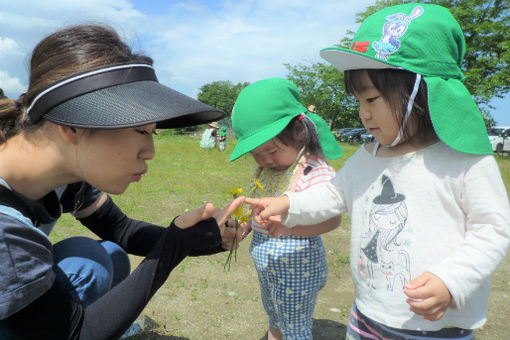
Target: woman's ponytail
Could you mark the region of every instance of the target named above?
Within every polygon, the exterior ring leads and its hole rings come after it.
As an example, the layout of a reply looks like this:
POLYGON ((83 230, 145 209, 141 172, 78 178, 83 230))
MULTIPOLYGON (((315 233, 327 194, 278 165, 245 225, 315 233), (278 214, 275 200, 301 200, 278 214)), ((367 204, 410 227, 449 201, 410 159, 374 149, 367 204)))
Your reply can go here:
POLYGON ((23 103, 23 95, 17 100, 13 100, 4 96, 0 96, 0 145, 6 142, 10 138, 17 134, 21 130, 22 126, 24 106, 23 103))

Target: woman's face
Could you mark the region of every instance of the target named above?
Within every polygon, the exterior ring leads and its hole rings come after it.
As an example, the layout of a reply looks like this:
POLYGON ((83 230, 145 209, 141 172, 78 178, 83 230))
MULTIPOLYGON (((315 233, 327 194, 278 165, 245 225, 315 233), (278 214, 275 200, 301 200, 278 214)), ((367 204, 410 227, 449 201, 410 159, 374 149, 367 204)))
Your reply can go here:
POLYGON ((146 161, 151 160, 155 154, 153 136, 156 127, 156 123, 139 127, 111 130, 95 130, 82 135, 76 151, 76 157, 79 174, 82 179, 102 191, 113 194, 119 194, 125 191, 130 183, 140 181, 142 176, 148 171, 146 161))

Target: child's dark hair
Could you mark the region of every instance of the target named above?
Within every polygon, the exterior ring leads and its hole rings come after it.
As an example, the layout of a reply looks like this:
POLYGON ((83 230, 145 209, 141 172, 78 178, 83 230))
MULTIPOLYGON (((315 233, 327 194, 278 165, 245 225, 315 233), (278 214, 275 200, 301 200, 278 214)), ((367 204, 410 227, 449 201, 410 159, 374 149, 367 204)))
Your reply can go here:
MULTIPOLYGON (((389 69, 363 69, 361 70, 349 70, 344 72, 344 83, 347 94, 351 95, 362 92, 364 88, 361 80, 364 73, 366 73, 374 86, 382 95, 394 114, 399 126, 402 126, 409 99, 415 83, 416 74, 405 70, 389 69)), ((403 130, 403 136, 408 140, 414 140, 418 142, 425 141, 436 136, 433 127, 430 117, 428 106, 427 87, 425 81, 421 79, 418 92, 414 101, 412 110, 407 124, 403 130), (412 131, 416 132, 412 136, 412 131)))
POLYGON ((106 25, 91 24, 73 26, 62 29, 46 37, 35 47, 31 56, 29 84, 27 92, 15 100, 7 98, 0 98, 0 145, 22 130, 36 129, 41 123, 34 126, 30 123, 26 114, 26 109, 37 95, 52 83, 67 76, 80 71, 97 67, 126 62, 152 64, 152 59, 146 56, 133 53, 112 28, 106 25))
POLYGON ((285 128, 274 138, 276 138, 286 145, 295 145, 300 149, 304 147, 304 150, 312 154, 324 157, 315 125, 312 120, 305 116, 300 115, 293 118, 285 128))

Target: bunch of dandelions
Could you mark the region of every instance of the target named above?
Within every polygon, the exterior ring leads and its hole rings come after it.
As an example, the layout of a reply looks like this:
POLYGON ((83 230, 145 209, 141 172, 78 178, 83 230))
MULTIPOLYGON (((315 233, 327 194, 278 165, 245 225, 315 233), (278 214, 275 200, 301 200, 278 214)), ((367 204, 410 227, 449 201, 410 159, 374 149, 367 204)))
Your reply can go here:
MULTIPOLYGON (((235 234, 233 240, 232 245, 224 265, 224 270, 230 270, 232 259, 235 263, 237 259, 237 250, 239 243, 237 236, 238 230, 242 223, 247 223, 251 218, 251 209, 245 212, 242 205, 236 209, 232 215, 234 219, 235 223, 235 234)), ((254 184, 251 188, 248 193, 248 197, 251 196, 255 189, 263 190, 263 186, 261 184, 258 179, 254 179, 254 184)), ((234 200, 243 193, 243 188, 234 188, 229 190, 229 192, 232 196, 234 200)))

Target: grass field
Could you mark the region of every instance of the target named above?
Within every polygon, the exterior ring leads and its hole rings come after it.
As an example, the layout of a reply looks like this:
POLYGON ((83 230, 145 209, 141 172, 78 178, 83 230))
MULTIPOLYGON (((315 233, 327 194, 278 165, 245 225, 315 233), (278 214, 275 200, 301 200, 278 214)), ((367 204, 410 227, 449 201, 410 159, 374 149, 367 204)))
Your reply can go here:
MULTIPOLYGON (((222 270, 227 253, 205 257, 185 259, 174 271, 163 287, 159 290, 144 311, 147 322, 147 330, 135 339, 264 339, 267 328, 267 318, 260 302, 257 277, 248 252, 250 237, 239 248, 237 261, 229 272, 222 270)), ((132 184, 122 196, 113 196, 114 200, 128 216, 166 226, 174 216, 187 210, 196 208, 207 202, 212 202, 218 207, 222 207, 230 201, 229 189, 236 187, 247 187, 254 167, 254 161, 248 156, 231 163, 227 160, 233 148, 232 137, 228 140, 226 152, 199 149, 199 137, 175 136, 164 132, 155 137, 157 157, 149 163, 149 171, 141 182, 132 184)), ((314 316, 314 339, 343 339, 348 312, 354 296, 349 267, 349 216, 344 216, 341 226, 322 237, 327 248, 330 271, 326 287, 321 291, 314 316)), ((477 339, 490 340, 510 340, 510 326, 508 322, 510 294, 510 255, 494 275, 488 323, 483 329, 477 332, 477 339)), ((95 236, 70 216, 63 216, 51 235, 52 243, 75 235, 95 236)), ((508 193, 510 188, 510 158, 496 156, 508 193)), ((345 161, 359 146, 341 144, 347 155, 331 163, 335 169, 339 169, 345 161)), ((141 258, 132 256, 133 268, 140 262, 141 258)))

